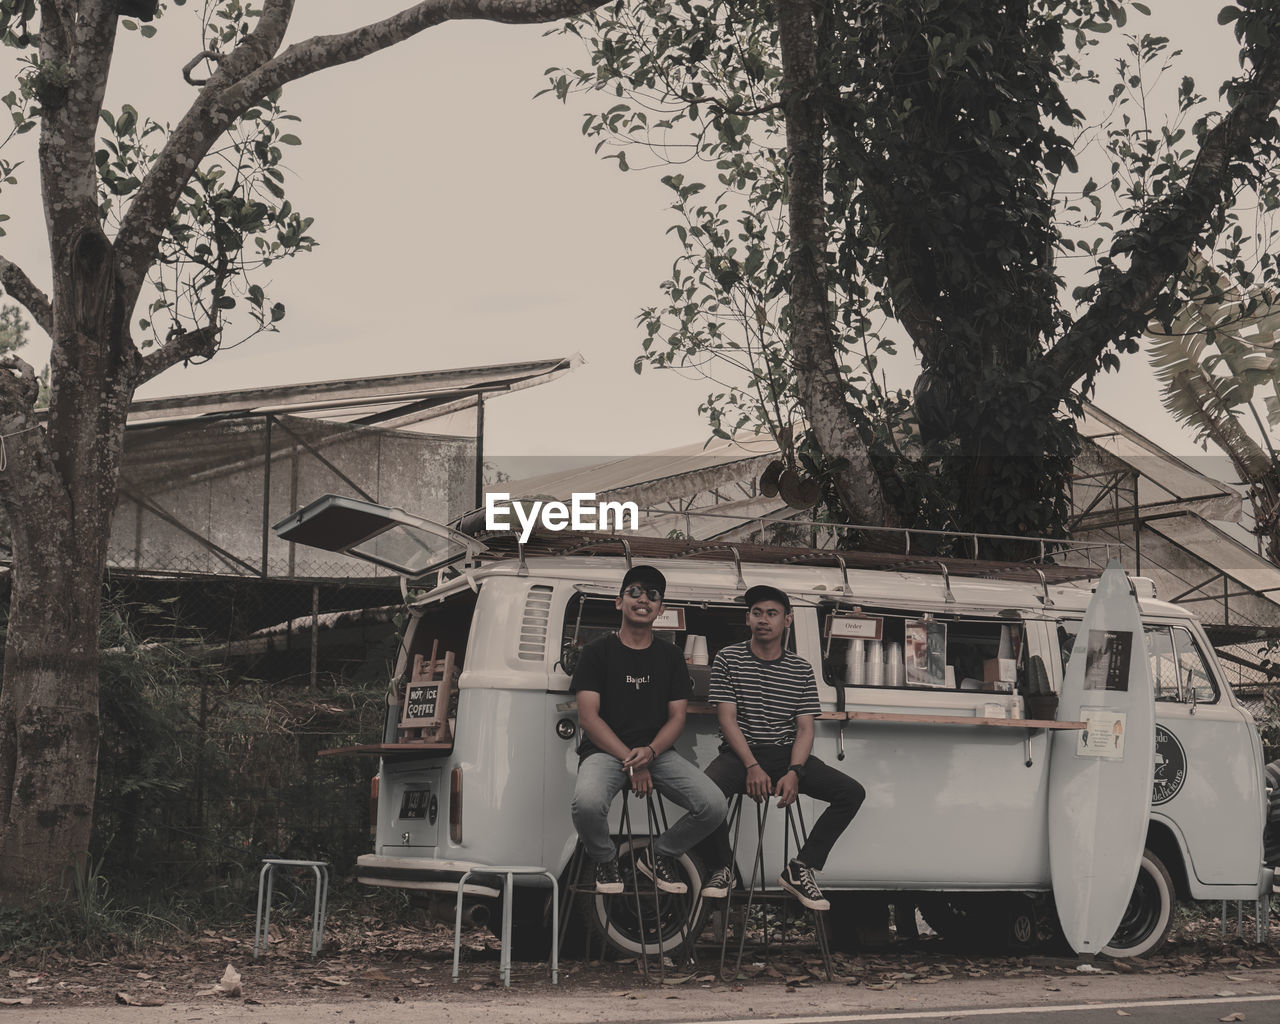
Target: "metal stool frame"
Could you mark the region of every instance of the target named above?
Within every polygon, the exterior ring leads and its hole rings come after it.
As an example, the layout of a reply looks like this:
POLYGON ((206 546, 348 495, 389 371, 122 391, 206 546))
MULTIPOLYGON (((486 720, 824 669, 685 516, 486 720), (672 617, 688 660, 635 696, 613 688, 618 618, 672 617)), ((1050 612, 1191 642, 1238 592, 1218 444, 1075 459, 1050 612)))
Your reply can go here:
MULTIPOLYGON (((722 980, 735 980, 740 972, 749 915, 755 900, 774 900, 789 904, 795 898, 784 890, 767 891, 764 886, 764 834, 771 798, 756 802, 758 836, 739 938, 736 961, 732 975, 727 975, 725 969, 729 928, 732 912, 734 886, 732 882, 725 900, 725 920, 721 938, 720 975, 722 980), (756 892, 758 880, 761 892, 756 892)), ((783 866, 791 860, 790 840, 795 839, 797 854, 807 839, 807 830, 798 801, 785 807, 783 866)), ((825 912, 811 909, 799 904, 802 910, 811 915, 818 944, 823 960, 827 981, 833 981, 832 963, 826 932, 825 912)), ((737 872, 738 852, 742 820, 742 806, 746 794, 739 793, 735 797, 729 816, 733 832, 731 871, 737 872)), ((784 916, 783 936, 785 941, 786 928, 784 916)), ((768 944, 767 928, 764 943, 768 944)))
MULTIPOLYGON (((500 959, 499 972, 506 988, 511 987, 511 948, 514 883, 516 875, 545 877, 551 881, 554 908, 559 906, 559 884, 553 872, 540 866, 489 866, 470 869, 461 876, 457 885, 452 981, 458 983, 460 967, 460 938, 462 922, 464 887, 467 881, 474 876, 503 875, 504 879, 502 920, 500 938, 500 959)), ((552 914, 552 943, 550 964, 553 984, 558 984, 559 938, 559 914, 552 914)))
POLYGON ((259 881, 253 957, 258 958, 260 939, 262 949, 266 950, 269 944, 269 928, 274 876, 276 867, 309 867, 314 870, 316 886, 312 920, 312 958, 316 956, 322 947, 329 883, 328 862, 320 861, 268 858, 263 861, 259 881))
MULTIPOLYGON (((610 897, 596 892, 593 880, 583 881, 581 877, 583 866, 587 861, 583 847, 579 843, 572 858, 560 913, 562 923, 567 926, 568 915, 571 909, 573 894, 584 893, 593 898, 602 897, 606 899, 630 896, 634 902, 640 949, 640 962, 645 977, 650 980, 649 945, 646 939, 641 898, 647 893, 635 882, 643 876, 636 863, 639 845, 635 840, 642 837, 633 832, 629 802, 630 788, 623 788, 619 828, 623 839, 630 840, 626 858, 633 884, 628 890, 610 897)), ((659 978, 665 980, 665 951, 662 933, 662 897, 667 896, 684 900, 685 920, 689 917, 689 899, 700 899, 700 894, 690 892, 682 895, 661 892, 655 884, 652 888, 655 919, 657 926, 655 949, 657 956, 659 978)), ((668 826, 665 803, 655 787, 645 798, 648 844, 651 849, 657 838, 668 826)), ((692 951, 696 935, 689 935, 680 943, 692 951)), ((589 960, 591 953, 591 935, 588 929, 586 954, 589 960)), ((606 937, 601 935, 601 959, 607 944, 606 937)), ((606 925, 608 920, 609 904, 605 903, 606 925)))
MULTIPOLYGON (((1269 934, 1271 901, 1274 894, 1280 890, 1277 886, 1275 869, 1264 869, 1257 897, 1252 901, 1255 920, 1255 943, 1262 944, 1267 941, 1269 934)), ((1228 933, 1228 926, 1233 903, 1236 917, 1235 938, 1244 938, 1245 927, 1244 920, 1246 909, 1251 901, 1232 901, 1222 900, 1221 923, 1224 939, 1228 933)))

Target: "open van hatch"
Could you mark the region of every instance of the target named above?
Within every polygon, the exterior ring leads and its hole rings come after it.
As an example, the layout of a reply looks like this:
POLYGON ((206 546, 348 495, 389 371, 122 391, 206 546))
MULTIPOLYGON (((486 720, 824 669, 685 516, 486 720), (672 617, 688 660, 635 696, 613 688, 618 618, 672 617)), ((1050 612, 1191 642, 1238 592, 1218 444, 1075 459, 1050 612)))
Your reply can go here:
POLYGON ((410 578, 416 578, 463 560, 470 561, 486 550, 486 545, 452 529, 406 512, 363 500, 326 494, 275 525, 273 529, 281 539, 355 557, 384 567, 410 578))

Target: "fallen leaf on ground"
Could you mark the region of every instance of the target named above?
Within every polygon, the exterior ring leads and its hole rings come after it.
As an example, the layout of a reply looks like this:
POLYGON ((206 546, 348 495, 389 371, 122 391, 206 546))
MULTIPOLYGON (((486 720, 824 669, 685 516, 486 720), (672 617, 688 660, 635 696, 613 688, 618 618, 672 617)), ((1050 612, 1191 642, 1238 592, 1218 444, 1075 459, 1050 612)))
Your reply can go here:
POLYGON ((33 997, 27 996, 28 997, 10 998, 0 998, 0 1005, 7 1006, 31 1006, 33 1003, 33 997))
POLYGON ((115 1002, 125 1005, 139 1007, 155 1007, 165 1005, 165 1000, 157 996, 144 996, 138 997, 126 992, 117 992, 115 996, 115 1002))
POLYGON ((1081 964, 1076 966, 1076 971, 1079 973, 1102 973, 1101 969, 1091 964, 1081 964))
POLYGON ((346 986, 350 984, 348 980, 339 976, 333 975, 320 976, 316 979, 330 986, 339 987, 346 986))
POLYGON ((1244 1012, 1238 1011, 1218 1019, 1224 1024, 1228 1024, 1228 1022, 1237 1022, 1244 1021, 1246 1018, 1244 1012))
POLYGON ((232 965, 228 964, 221 980, 213 986, 212 992, 229 998, 241 996, 242 992, 241 976, 232 965))

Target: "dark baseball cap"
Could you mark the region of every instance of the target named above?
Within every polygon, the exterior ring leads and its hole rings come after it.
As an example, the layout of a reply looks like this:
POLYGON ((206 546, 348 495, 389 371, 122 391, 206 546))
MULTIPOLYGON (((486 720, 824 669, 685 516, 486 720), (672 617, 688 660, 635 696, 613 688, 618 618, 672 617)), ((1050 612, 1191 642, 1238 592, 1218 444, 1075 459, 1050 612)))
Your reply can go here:
POLYGON ((664 575, 654 567, 647 565, 635 565, 626 572, 619 590, 620 595, 629 586, 636 583, 648 588, 657 589, 664 597, 666 589, 666 580, 664 575))
POLYGON ((768 585, 756 585, 751 587, 745 592, 744 600, 748 609, 763 601, 774 601, 781 605, 787 612, 791 612, 791 603, 786 593, 779 589, 768 585))

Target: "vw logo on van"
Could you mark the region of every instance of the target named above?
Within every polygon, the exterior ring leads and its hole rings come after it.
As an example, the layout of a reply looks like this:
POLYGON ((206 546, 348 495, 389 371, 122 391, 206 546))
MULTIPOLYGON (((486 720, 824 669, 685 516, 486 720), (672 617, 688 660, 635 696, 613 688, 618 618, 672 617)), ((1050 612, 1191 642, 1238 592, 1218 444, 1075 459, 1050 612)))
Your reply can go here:
POLYGON ((1173 799, 1181 789, 1185 780, 1187 766, 1185 752, 1181 744, 1175 735, 1163 726, 1157 725, 1155 731, 1155 768, 1152 795, 1152 806, 1162 805, 1173 799))

